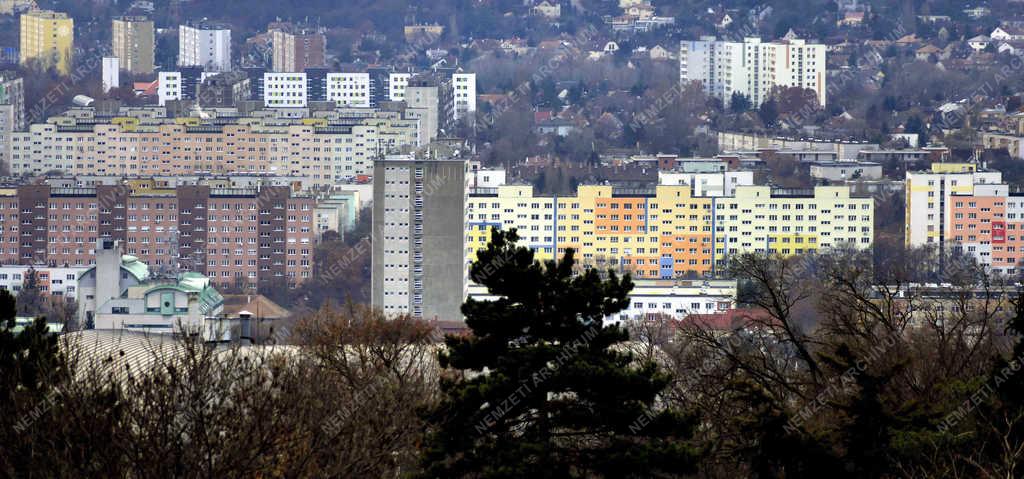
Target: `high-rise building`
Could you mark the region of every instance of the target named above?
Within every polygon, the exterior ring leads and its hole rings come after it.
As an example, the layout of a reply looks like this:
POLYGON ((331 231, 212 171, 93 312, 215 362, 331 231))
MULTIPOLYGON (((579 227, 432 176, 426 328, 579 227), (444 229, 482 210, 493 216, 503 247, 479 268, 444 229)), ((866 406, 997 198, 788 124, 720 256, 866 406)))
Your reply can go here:
POLYGON ((294 119, 245 117, 201 123, 193 121, 180 122, 175 118, 130 119, 108 120, 94 118, 84 119, 80 125, 75 118, 60 117, 62 124, 38 123, 31 125, 28 132, 11 133, 10 171, 14 174, 40 175, 55 170, 78 175, 88 174, 130 176, 217 174, 283 175, 304 177, 309 187, 329 187, 344 181, 346 177, 372 174, 374 158, 418 145, 418 123, 414 120, 402 118, 400 113, 366 111, 351 115, 344 111, 337 111, 308 124, 308 111, 299 110, 294 119))
POLYGON ((23 130, 26 125, 26 115, 24 103, 24 93, 23 80, 14 72, 0 72, 0 164, 9 173, 11 165, 12 140, 14 132, 23 130))
POLYGON ((386 67, 370 67, 366 69, 370 77, 370 88, 371 94, 370 103, 371 107, 376 108, 382 102, 390 100, 389 95, 389 81, 390 69, 386 67))
POLYGON ((414 76, 409 80, 404 92, 404 100, 408 107, 407 114, 420 120, 421 124, 421 138, 428 141, 451 134, 451 128, 454 122, 454 98, 451 80, 440 75, 427 73, 414 76))
POLYGON ((755 107, 769 99, 774 88, 797 87, 812 90, 821 106, 826 106, 826 46, 819 44, 808 44, 804 40, 792 38, 766 43, 757 38, 747 38, 742 42, 718 40, 713 36, 707 36, 695 41, 684 40, 680 44, 680 83, 695 81, 700 82, 705 92, 723 101, 726 105, 730 104, 734 92, 746 96, 755 107))
POLYGON ((180 72, 172 71, 163 71, 158 73, 158 84, 157 88, 158 106, 164 106, 169 101, 182 99, 182 76, 180 72))
POLYGON ((405 101, 405 91, 410 79, 412 78, 413 74, 409 73, 390 73, 388 77, 388 83, 387 87, 388 91, 388 99, 391 101, 405 101))
POLYGON ((24 91, 23 80, 16 72, 10 71, 0 72, 0 122, 4 122, 0 127, 0 131, 20 131, 25 129, 27 125, 26 113, 24 102, 24 91))
POLYGON ((454 100, 453 110, 454 120, 471 119, 476 111, 476 73, 460 72, 452 73, 453 102, 454 100))
POLYGON ((123 69, 134 74, 151 74, 154 70, 154 55, 155 47, 154 26, 153 22, 145 17, 137 16, 127 16, 113 19, 112 24, 112 55, 119 58, 123 69))
POLYGON ((1019 274, 1024 260, 1024 196, 1012 193, 999 171, 979 171, 974 164, 952 163, 933 163, 930 171, 906 173, 906 245, 912 247, 933 246, 942 258, 954 253, 965 253, 994 271, 1009 274, 1019 274))
POLYGON ((285 73, 277 73, 269 72, 264 74, 263 87, 264 94, 263 99, 265 108, 306 108, 308 100, 307 76, 305 72, 285 73))
POLYGON ((118 88, 120 85, 120 59, 117 57, 102 57, 102 88, 105 94, 114 88, 118 88))
POLYGON ((420 160, 409 157, 388 157, 374 163, 372 267, 372 304, 389 314, 408 314, 416 318, 447 320, 462 320, 460 308, 465 296, 465 272, 462 254, 466 190, 465 179, 466 162, 459 160, 420 160))
POLYGON ((158 73, 158 84, 157 88, 158 102, 158 106, 164 106, 168 100, 192 100, 196 99, 198 87, 203 79, 207 76, 211 76, 217 73, 216 71, 207 72, 201 67, 181 67, 176 71, 162 71, 158 73))
POLYGON ((264 97, 263 82, 264 75, 266 72, 266 68, 253 67, 245 68, 243 70, 249 78, 250 88, 250 99, 261 99, 264 97))
POLYGON ((272 69, 276 72, 301 72, 309 68, 321 68, 326 66, 325 58, 326 54, 326 40, 322 31, 317 28, 305 26, 297 26, 289 24, 276 24, 271 26, 270 32, 273 51, 272 60, 272 69))
POLYGON ((226 25, 207 23, 203 23, 195 25, 181 25, 179 29, 179 50, 178 65, 202 67, 209 71, 229 71, 231 67, 231 31, 226 25))
POLYGON ((328 101, 327 87, 327 80, 330 73, 327 68, 308 68, 304 70, 307 80, 307 100, 310 102, 324 102, 328 101))
MULTIPOLYGON (((446 90, 439 92, 442 100, 450 100, 450 107, 445 115, 454 121, 472 117, 476 110, 476 74, 459 69, 445 68, 436 69, 429 73, 417 74, 413 73, 373 71, 371 74, 374 81, 374 94, 378 101, 388 100, 396 102, 403 101, 415 103, 423 99, 409 98, 407 94, 410 84, 415 87, 430 86, 434 83, 446 90)), ((443 105, 440 109, 443 113, 447 110, 443 105)), ((442 123, 447 123, 446 118, 442 123)))
POLYGON ((0 246, 0 260, 3 264, 84 265, 95 264, 97 251, 93 248, 99 238, 117 240, 126 247, 124 252, 155 268, 181 268, 206 274, 218 285, 233 287, 281 287, 302 282, 310 276, 313 244, 316 235, 313 214, 315 199, 293 194, 288 186, 264 186, 257 188, 212 188, 208 185, 156 185, 150 180, 129 180, 128 184, 65 188, 46 185, 24 185, 0 193, 0 220, 4 233, 0 246))
POLYGON ((47 68, 52 67, 62 74, 67 75, 71 72, 74 29, 74 21, 66 13, 43 10, 33 10, 20 15, 20 64, 25 65, 32 61, 38 62, 40 66, 47 68))
POLYGON ((367 73, 328 73, 326 79, 326 100, 335 102, 339 106, 370 107, 371 96, 370 85, 370 75, 367 73))
POLYGON ((465 264, 469 265, 478 249, 486 248, 492 226, 503 229, 517 228, 523 245, 534 249, 539 260, 561 258, 567 248, 574 248, 580 263, 602 269, 613 268, 632 273, 636 279, 667 279, 697 275, 713 275, 736 254, 770 252, 788 256, 841 247, 868 248, 873 242, 873 198, 853 196, 847 186, 820 186, 810 190, 774 190, 767 186, 740 185, 733 188, 731 196, 694 196, 692 186, 685 185, 660 185, 648 191, 618 191, 611 185, 582 185, 573 196, 536 196, 531 185, 506 185, 471 193, 467 201, 465 264))

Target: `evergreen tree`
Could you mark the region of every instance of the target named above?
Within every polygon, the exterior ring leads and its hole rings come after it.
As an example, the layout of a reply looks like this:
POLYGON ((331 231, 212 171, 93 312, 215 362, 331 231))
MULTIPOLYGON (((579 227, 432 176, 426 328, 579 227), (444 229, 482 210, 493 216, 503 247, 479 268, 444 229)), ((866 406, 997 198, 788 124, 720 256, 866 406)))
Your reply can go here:
POLYGON ((18 292, 17 301, 17 311, 18 315, 32 317, 44 314, 46 307, 46 299, 39 286, 38 273, 34 268, 30 268, 25 274, 21 290, 18 292))
POLYGON ((472 336, 449 336, 440 358, 442 366, 460 370, 462 374, 442 380, 443 399, 433 416, 434 426, 424 457, 426 477, 648 477, 660 473, 683 473, 694 470, 696 452, 687 442, 693 429, 693 419, 661 405, 659 395, 671 379, 654 364, 641 362, 618 345, 629 339, 626 331, 617 325, 604 323, 604 318, 628 308, 631 277, 619 277, 610 271, 606 280, 595 270, 575 271, 574 251, 568 248, 562 261, 535 262, 532 249, 516 246, 518 235, 514 229, 507 232, 492 230, 491 242, 471 266, 471 277, 499 299, 492 301, 467 300, 462 309, 472 336))
POLYGON ((751 107, 751 102, 749 98, 745 95, 739 92, 733 92, 730 102, 730 111, 734 113, 740 113, 748 111, 751 107))
POLYGON ((778 126, 779 112, 776 100, 772 97, 762 103, 758 110, 758 115, 762 122, 765 128, 773 128, 778 126))
POLYGON ((4 413, 0 417, 0 443, 4 444, 0 453, 0 475, 7 477, 27 477, 37 473, 40 477, 51 475, 34 466, 52 461, 53 457, 45 452, 59 442, 53 439, 55 428, 52 424, 54 418, 47 415, 51 408, 58 407, 60 387, 68 378, 65 359, 61 352, 56 335, 49 333, 45 320, 41 317, 17 330, 15 298, 5 289, 0 294, 0 400, 4 413))

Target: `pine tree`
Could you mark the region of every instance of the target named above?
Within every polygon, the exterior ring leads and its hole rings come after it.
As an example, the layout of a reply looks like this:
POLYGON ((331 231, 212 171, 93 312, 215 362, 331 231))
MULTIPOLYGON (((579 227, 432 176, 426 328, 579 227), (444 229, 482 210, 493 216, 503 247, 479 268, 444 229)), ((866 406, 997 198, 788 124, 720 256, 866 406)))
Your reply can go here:
POLYGON ((49 475, 31 466, 46 459, 39 451, 58 443, 51 436, 53 428, 45 425, 54 418, 46 414, 60 402, 60 387, 67 379, 65 358, 60 349, 57 336, 49 332, 44 318, 39 318, 21 328, 17 327, 15 299, 7 290, 0 290, 0 405, 5 413, 0 416, 0 444, 4 444, 0 458, 0 476, 13 477, 29 476, 35 474, 42 476, 49 475))
POLYGON ((44 295, 39 286, 38 274, 35 269, 30 267, 25 274, 21 289, 18 293, 17 300, 17 313, 22 316, 34 317, 43 314, 45 310, 45 300, 44 295))
POLYGON ((443 400, 431 419, 435 425, 426 448, 424 469, 426 477, 649 477, 657 473, 683 473, 694 469, 696 452, 688 443, 693 427, 692 418, 659 404, 659 395, 671 379, 653 363, 641 363, 619 346, 629 338, 626 330, 603 319, 629 307, 630 276, 619 277, 610 271, 606 280, 594 269, 575 272, 574 251, 567 249, 562 261, 535 262, 532 249, 516 246, 517 232, 492 230, 492 240, 470 268, 471 277, 499 299, 492 301, 467 300, 461 307, 472 336, 448 336, 440 364, 462 372, 442 381, 443 400))

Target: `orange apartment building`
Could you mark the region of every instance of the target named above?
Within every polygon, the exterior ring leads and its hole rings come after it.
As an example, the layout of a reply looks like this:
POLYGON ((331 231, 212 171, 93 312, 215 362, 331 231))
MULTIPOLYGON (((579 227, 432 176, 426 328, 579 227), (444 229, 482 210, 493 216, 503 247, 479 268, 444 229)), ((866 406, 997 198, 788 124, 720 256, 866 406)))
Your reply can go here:
POLYGON ((1019 274, 1024 257, 1024 195, 1010 192, 999 171, 977 169, 973 164, 935 163, 930 171, 908 172, 906 183, 907 198, 906 211, 906 242, 908 246, 934 246, 941 254, 964 253, 996 272, 1011 275, 1019 274))

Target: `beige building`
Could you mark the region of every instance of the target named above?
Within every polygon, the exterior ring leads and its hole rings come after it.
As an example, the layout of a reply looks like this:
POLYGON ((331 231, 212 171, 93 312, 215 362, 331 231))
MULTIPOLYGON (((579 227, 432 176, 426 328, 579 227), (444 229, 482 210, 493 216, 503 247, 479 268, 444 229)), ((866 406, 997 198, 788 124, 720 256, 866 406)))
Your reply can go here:
POLYGON ((400 120, 396 117, 365 118, 348 125, 334 125, 311 118, 305 123, 280 125, 242 119, 235 123, 212 125, 189 122, 146 125, 128 118, 117 118, 111 123, 76 122, 74 118, 51 118, 51 123, 31 125, 28 132, 12 132, 10 152, 12 174, 41 174, 55 170, 76 175, 88 174, 133 176, 208 174, 267 174, 305 177, 311 187, 327 187, 353 177, 372 173, 374 159, 384 154, 417 145, 416 121, 400 120))
POLYGON ((1010 156, 1017 159, 1024 159, 1024 137, 1015 135, 996 133, 990 133, 986 132, 982 134, 982 144, 985 149, 1006 149, 1010 156))
POLYGON ((416 42, 426 44, 435 43, 444 32, 444 27, 436 24, 430 25, 406 25, 403 30, 404 36, 407 42, 416 42))
POLYGON ((60 73, 66 75, 70 73, 72 60, 74 22, 66 13, 43 10, 34 10, 22 14, 20 18, 20 62, 23 66, 35 60, 44 68, 54 67, 60 73))
POLYGON ((154 69, 154 50, 155 46, 153 22, 144 17, 122 17, 112 20, 112 48, 113 56, 118 57, 121 63, 121 68, 134 74, 151 74, 154 69))

